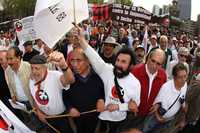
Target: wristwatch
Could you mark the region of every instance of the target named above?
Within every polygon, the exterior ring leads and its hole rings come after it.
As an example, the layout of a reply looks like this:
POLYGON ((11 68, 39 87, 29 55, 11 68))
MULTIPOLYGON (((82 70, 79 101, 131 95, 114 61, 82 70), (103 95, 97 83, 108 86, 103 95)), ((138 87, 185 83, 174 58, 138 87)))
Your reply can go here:
POLYGON ((65 67, 67 68, 62 69, 60 69, 64 72, 68 70, 69 66, 65 67))

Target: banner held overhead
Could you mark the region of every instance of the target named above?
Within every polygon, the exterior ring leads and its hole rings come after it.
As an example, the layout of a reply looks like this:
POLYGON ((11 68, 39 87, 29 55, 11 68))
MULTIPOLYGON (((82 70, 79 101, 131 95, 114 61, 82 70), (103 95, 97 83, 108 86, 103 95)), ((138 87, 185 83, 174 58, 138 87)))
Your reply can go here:
POLYGON ((36 30, 37 36, 41 39, 51 48, 73 27, 72 21, 73 23, 75 19, 77 24, 89 17, 88 6, 87 0, 74 0, 74 3, 73 0, 51 0, 45 1, 41 0, 37 0, 34 17, 34 29, 36 30))

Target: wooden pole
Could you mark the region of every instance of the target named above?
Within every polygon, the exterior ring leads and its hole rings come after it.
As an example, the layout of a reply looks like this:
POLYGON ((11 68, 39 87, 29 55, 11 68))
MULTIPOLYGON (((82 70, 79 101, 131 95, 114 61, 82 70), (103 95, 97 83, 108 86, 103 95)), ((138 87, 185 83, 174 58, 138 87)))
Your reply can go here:
POLYGON ((73 13, 74 17, 74 23, 77 24, 76 21, 76 10, 75 12, 76 8, 76 5, 75 0, 73 0, 73 11, 74 15, 73 13))
MULTIPOLYGON (((72 115, 66 114, 65 115, 61 115, 53 116, 47 116, 46 119, 60 118, 65 117, 70 117, 72 115)), ((97 110, 95 108, 94 110, 83 112, 79 114, 82 115, 90 113, 97 112, 97 110)))
POLYGON ((55 128, 50 124, 47 122, 46 123, 47 125, 57 133, 62 133, 60 131, 55 128))

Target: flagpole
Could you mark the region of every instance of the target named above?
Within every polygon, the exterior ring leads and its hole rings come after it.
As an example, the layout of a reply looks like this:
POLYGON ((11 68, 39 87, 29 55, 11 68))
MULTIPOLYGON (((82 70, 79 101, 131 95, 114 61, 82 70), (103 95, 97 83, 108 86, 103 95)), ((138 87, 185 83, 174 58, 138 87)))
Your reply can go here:
POLYGON ((76 8, 75 0, 73 0, 73 7, 74 19, 74 23, 77 24, 76 21, 76 15, 75 8, 76 10, 75 6, 76 8))

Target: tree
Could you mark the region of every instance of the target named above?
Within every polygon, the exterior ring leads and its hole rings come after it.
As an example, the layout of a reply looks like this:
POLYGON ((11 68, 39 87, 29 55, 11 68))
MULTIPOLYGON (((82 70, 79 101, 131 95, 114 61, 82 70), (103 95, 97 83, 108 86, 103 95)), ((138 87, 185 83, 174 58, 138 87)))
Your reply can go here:
POLYGON ((19 19, 24 17, 29 16, 34 14, 35 4, 36 4, 36 0, 2 0, 1 2, 4 10, 2 11, 4 11, 6 15, 5 18, 7 20, 3 20, 5 21, 11 19, 19 19))

